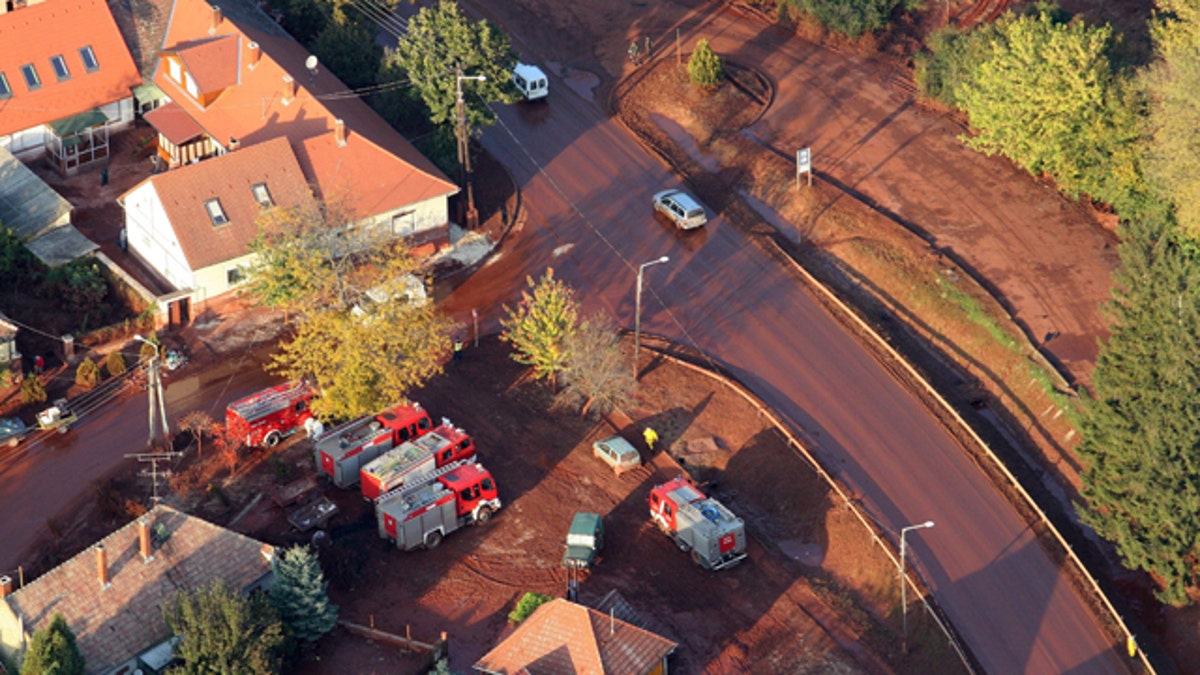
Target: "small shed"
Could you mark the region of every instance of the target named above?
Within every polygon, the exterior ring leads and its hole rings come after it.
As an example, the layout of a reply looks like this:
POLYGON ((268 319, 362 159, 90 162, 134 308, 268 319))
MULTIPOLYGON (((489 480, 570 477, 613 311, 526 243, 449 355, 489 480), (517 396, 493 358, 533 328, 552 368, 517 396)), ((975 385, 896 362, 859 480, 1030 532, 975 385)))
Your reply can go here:
POLYGON ((85 237, 69 223, 73 206, 7 150, 0 148, 0 224, 8 228, 25 243, 26 247, 47 266, 56 267, 96 250, 100 247, 85 237))

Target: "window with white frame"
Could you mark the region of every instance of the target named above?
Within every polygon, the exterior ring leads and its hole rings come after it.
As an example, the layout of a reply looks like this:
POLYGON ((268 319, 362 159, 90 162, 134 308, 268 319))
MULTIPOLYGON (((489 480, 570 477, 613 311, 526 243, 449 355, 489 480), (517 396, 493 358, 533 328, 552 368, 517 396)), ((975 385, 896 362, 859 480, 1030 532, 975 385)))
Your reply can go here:
POLYGON ((261 207, 266 208, 273 206, 273 201, 265 183, 258 183, 251 186, 252 193, 261 207))
POLYGON ((58 81, 65 81, 70 79, 70 73, 63 55, 59 54, 51 57, 50 60, 58 81))
POLYGON ((86 71, 89 73, 97 71, 99 69, 99 65, 93 49, 89 44, 79 49, 80 56, 85 66, 86 71))
POLYGON ((182 69, 179 61, 175 59, 168 59, 168 68, 171 79, 181 84, 183 83, 182 69))
POLYGON ((194 98, 198 98, 199 94, 198 87, 193 77, 188 71, 184 73, 186 91, 194 98))
POLYGON ((204 202, 204 205, 211 220, 214 226, 222 225, 229 222, 228 218, 223 209, 219 199, 211 199, 204 202))
POLYGON ((12 90, 9 84, 5 73, 0 72, 0 100, 7 99, 12 97, 12 90))
POLYGON ((233 266, 226 269, 227 277, 227 285, 232 286, 238 285, 244 281, 246 277, 245 270, 240 266, 233 266))
POLYGON ((407 236, 413 234, 416 228, 415 215, 415 209, 402 212, 392 215, 392 232, 393 236, 407 236))
POLYGON ((30 91, 36 90, 41 88, 41 83, 40 78, 33 64, 26 64, 21 67, 21 70, 28 87, 30 91))

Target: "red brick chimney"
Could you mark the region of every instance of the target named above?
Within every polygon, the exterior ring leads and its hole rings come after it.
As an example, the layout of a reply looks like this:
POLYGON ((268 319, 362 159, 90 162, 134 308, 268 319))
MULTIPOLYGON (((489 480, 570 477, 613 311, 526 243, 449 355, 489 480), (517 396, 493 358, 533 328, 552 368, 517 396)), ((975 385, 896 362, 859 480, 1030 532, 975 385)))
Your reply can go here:
POLYGON ((247 44, 248 56, 248 67, 252 70, 257 66, 261 53, 261 48, 257 42, 252 41, 247 44))
POLYGON ((335 120, 334 127, 335 140, 340 147, 346 145, 346 133, 344 120, 340 118, 335 120))
POLYGON ((97 559, 97 569, 98 577, 102 589, 109 587, 110 581, 107 566, 107 558, 105 548, 103 544, 96 545, 97 559))
POLYGON ((6 575, 4 576, 0 576, 0 599, 9 595, 13 592, 13 579, 6 575))
POLYGON ((144 519, 139 519, 137 525, 139 540, 139 549, 144 561, 148 563, 154 558, 151 542, 151 534, 149 522, 144 519))
POLYGON ((222 21, 222 12, 219 6, 215 5, 210 5, 210 24, 209 33, 211 34, 216 32, 222 21))
POLYGON ((295 98, 297 89, 294 79, 289 75, 284 75, 283 78, 284 87, 283 102, 285 105, 291 102, 295 98))

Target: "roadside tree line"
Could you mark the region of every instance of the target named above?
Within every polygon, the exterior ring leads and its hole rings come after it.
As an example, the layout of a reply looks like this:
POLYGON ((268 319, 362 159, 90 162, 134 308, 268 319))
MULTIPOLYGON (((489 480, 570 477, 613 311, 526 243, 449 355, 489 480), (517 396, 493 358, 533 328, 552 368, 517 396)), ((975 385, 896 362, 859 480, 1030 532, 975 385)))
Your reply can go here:
POLYGON ((1120 266, 1114 276, 1114 298, 1107 307, 1112 333, 1101 346, 1091 392, 1086 392, 1076 418, 1082 437, 1077 450, 1084 463, 1081 515, 1099 534, 1114 543, 1126 567, 1150 573, 1160 587, 1159 598, 1171 604, 1185 604, 1200 578, 1200 361, 1200 171, 1195 150, 1200 141, 1200 0, 1160 0, 1151 24, 1154 56, 1146 65, 1129 64, 1122 37, 1109 26, 1095 26, 1044 2, 966 33, 950 29, 935 34, 918 60, 917 83, 927 95, 967 113, 972 131, 965 142, 984 153, 1004 155, 1036 176, 1050 176, 1066 194, 1109 205, 1120 217, 1120 266))

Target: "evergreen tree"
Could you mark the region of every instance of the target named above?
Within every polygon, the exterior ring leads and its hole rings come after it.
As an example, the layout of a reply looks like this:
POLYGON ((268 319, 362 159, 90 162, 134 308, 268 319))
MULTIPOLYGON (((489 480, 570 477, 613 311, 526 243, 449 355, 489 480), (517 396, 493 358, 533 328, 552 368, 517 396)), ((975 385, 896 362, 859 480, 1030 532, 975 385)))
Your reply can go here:
POLYGON ((84 358, 77 367, 75 379, 76 383, 87 389, 92 389, 100 382, 102 378, 99 366, 89 358, 84 358))
POLYGON ((689 60, 687 67, 692 84, 703 89, 713 89, 720 83, 724 76, 722 59, 712 50, 707 39, 700 39, 697 43, 694 51, 689 60))
POLYGON ((164 610, 164 618, 170 630, 181 639, 174 651, 182 663, 170 671, 179 675, 271 675, 281 672, 283 655, 287 640, 286 629, 274 608, 264 594, 256 593, 247 598, 232 591, 223 582, 219 581, 203 589, 177 594, 164 610))
POLYGON ((275 580, 270 590, 270 600, 283 620, 290 626, 296 638, 308 642, 313 642, 333 630, 337 623, 338 607, 330 603, 327 593, 327 586, 318 559, 307 546, 297 546, 284 551, 274 562, 275 580))
POLYGON ((508 318, 501 320, 502 329, 501 339, 511 344, 514 350, 512 358, 519 363, 533 366, 535 379, 550 378, 553 388, 557 391, 557 375, 565 369, 567 359, 565 341, 577 328, 579 306, 574 297, 574 291, 565 283, 554 278, 554 269, 550 267, 536 284, 531 277, 526 277, 530 291, 522 292, 522 299, 516 308, 504 307, 508 318))
POLYGON ((85 671, 85 661, 77 646, 74 634, 61 614, 56 613, 48 627, 34 631, 26 652, 20 671, 21 675, 82 675, 85 671))
POLYGON ((1167 217, 1129 223, 1120 249, 1122 264, 1115 277, 1114 302, 1109 306, 1113 332, 1101 350, 1094 375, 1094 398, 1088 401, 1080 421, 1082 439, 1078 451, 1084 462, 1083 493, 1088 505, 1083 519, 1114 544, 1127 567, 1151 572, 1161 585, 1160 600, 1175 604, 1187 602, 1186 587, 1196 584, 1200 553, 1200 396, 1200 246, 1183 235, 1167 217))
POLYGON ((118 350, 114 350, 107 355, 105 359, 105 367, 110 376, 117 376, 123 374, 127 371, 127 365, 122 352, 118 350))
POLYGON ((41 403, 46 401, 48 397, 46 390, 39 377, 35 375, 25 377, 21 385, 21 393, 23 402, 28 404, 33 403, 41 403))

